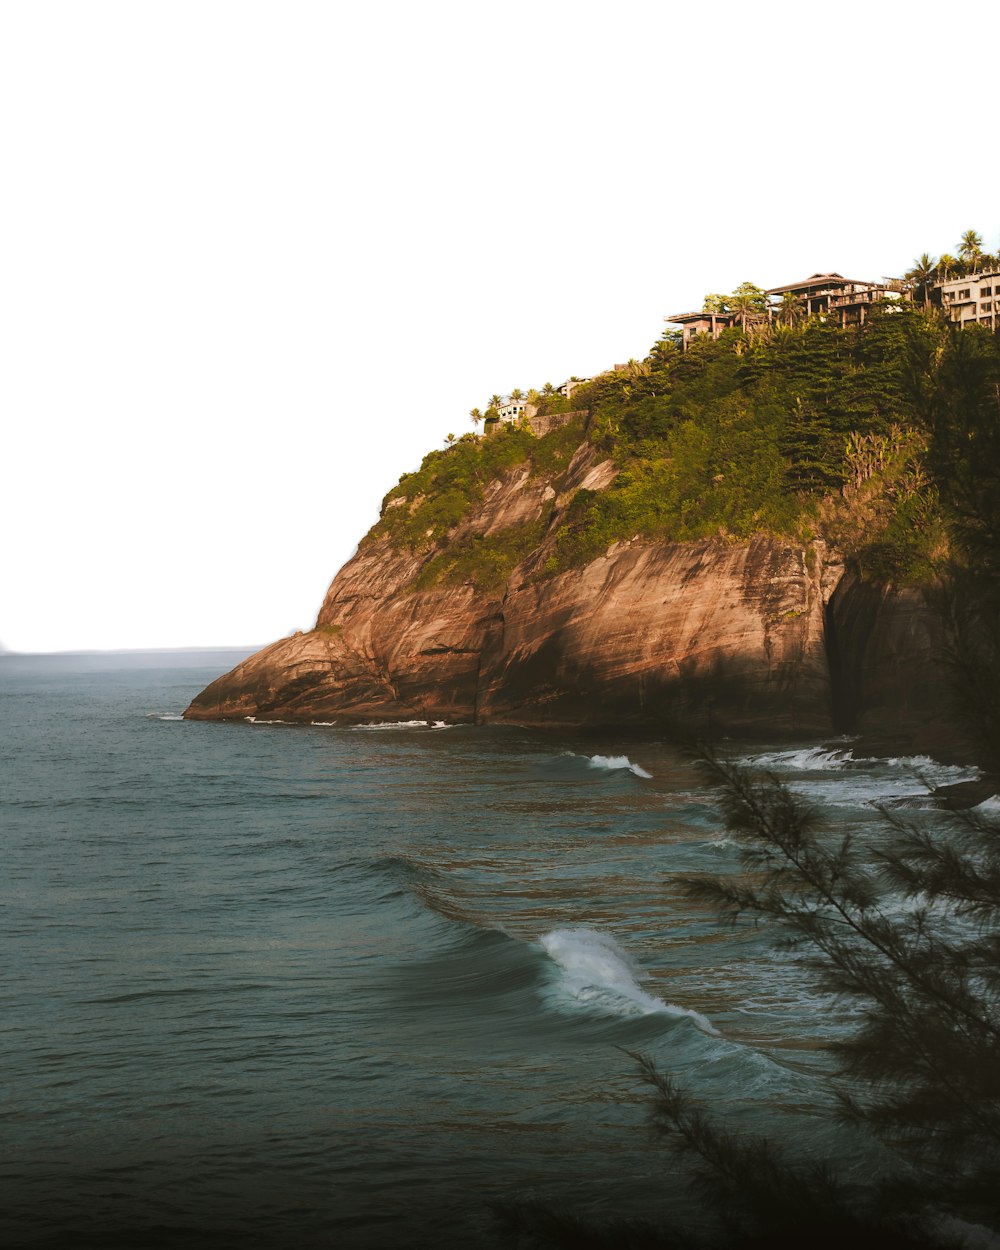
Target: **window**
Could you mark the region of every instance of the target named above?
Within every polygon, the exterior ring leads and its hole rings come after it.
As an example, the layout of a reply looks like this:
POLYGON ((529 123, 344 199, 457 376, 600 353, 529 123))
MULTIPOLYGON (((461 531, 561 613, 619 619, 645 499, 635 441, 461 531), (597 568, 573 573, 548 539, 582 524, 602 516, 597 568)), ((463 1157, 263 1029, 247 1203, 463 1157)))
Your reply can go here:
POLYGON ((971 288, 967 289, 961 290, 958 293, 958 298, 961 300, 966 300, 970 298, 971 294, 971 288))
POLYGON ((983 287, 980 291, 980 296, 990 296, 994 293, 992 287, 983 287))
POLYGON ((985 312, 992 312, 992 300, 988 300, 981 303, 980 311, 985 312))

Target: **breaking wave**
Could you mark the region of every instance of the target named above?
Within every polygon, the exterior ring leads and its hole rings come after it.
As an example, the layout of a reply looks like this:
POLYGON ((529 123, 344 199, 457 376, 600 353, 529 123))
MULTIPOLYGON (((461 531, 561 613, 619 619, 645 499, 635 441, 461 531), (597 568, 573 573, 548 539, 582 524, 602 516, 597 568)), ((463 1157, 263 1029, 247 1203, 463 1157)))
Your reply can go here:
POLYGON ((815 747, 769 753, 744 757, 739 763, 763 769, 802 771, 817 771, 840 770, 855 763, 852 750, 821 747, 815 747))
POLYGON ((836 806, 922 806, 929 801, 928 791, 933 788, 977 779, 981 775, 976 767, 944 764, 925 755, 878 758, 855 756, 852 749, 844 747, 819 746, 751 755, 741 758, 737 763, 783 775, 793 790, 803 795, 836 806))
POLYGON ((613 756, 595 755, 588 758, 590 769, 603 769, 611 771, 628 770, 638 777, 645 779, 651 779, 653 775, 637 764, 632 763, 627 756, 613 756))
POLYGON ((582 1006, 614 1015, 637 1016, 657 1013, 690 1017, 700 1029, 715 1037, 719 1033, 704 1016, 693 1010, 668 1003, 642 989, 638 979, 640 974, 625 951, 611 936, 589 928, 557 929, 543 935, 538 942, 558 970, 557 993, 572 1006, 582 1006))

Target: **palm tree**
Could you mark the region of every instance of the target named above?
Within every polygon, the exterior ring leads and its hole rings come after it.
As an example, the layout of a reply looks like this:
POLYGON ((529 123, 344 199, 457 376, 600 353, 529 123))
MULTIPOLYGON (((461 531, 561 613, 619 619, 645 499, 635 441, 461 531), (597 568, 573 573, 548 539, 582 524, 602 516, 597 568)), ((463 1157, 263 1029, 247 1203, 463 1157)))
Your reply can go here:
POLYGON ((498 394, 494 393, 489 399, 488 408, 495 409, 499 407, 503 402, 502 397, 498 394))
POLYGON ((483 418, 483 415, 478 407, 475 407, 470 410, 469 415, 474 426, 477 426, 483 418))
POLYGON ((977 266, 982 256, 982 236, 973 230, 967 230, 962 236, 959 246, 959 255, 973 273, 977 272, 977 266))
POLYGON ((804 317, 804 309, 800 299, 793 291, 786 291, 776 309, 775 315, 779 324, 785 326, 793 326, 804 317))
POLYGON ((453 446, 455 442, 455 436, 452 432, 446 435, 445 440, 449 447, 453 446))
POLYGON ((517 401, 521 400, 524 396, 522 391, 518 388, 514 388, 510 393, 510 401, 517 401))
POLYGON ((553 395, 555 393, 556 389, 551 382, 546 382, 543 386, 542 391, 542 395, 546 397, 553 395))
POLYGON ((937 268, 939 276, 942 281, 947 281, 950 273, 954 272, 959 263, 956 257, 948 253, 944 253, 940 258, 937 268))
POLYGON ((913 284, 914 295, 918 297, 922 306, 926 307, 928 300, 929 290, 935 276, 938 264, 926 251, 914 261, 913 265, 904 276, 906 280, 913 284))
POLYGON ((733 293, 729 300, 729 311, 739 316, 742 328, 746 329, 748 321, 755 321, 767 311, 767 298, 764 291, 753 283, 743 282, 733 293))

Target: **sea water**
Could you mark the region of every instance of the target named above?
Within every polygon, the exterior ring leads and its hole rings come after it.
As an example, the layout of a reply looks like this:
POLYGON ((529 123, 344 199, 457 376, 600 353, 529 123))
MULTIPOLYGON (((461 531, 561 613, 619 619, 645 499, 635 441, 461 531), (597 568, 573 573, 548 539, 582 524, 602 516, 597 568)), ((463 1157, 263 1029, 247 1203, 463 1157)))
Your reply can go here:
MULTIPOLYGON (((646 1054, 731 1126, 775 1135, 799 1157, 834 1155, 869 1169, 879 1165, 828 1118, 828 1043, 851 1025, 850 1005, 832 1006, 772 930, 724 925, 681 890, 690 874, 736 872, 740 863, 700 772, 669 742, 418 722, 367 727, 183 722, 181 712, 194 693, 240 658, 233 655, 0 657, 0 843, 2 866, 0 1244, 61 1247, 500 1246, 496 1204, 549 1203, 590 1219, 679 1213, 697 1221, 676 1159, 650 1131, 650 1099, 630 1052, 646 1054)), ((723 748, 777 774, 814 802, 830 831, 880 837, 879 803, 927 805, 926 785, 975 775, 928 759, 870 759, 845 742, 723 748)))

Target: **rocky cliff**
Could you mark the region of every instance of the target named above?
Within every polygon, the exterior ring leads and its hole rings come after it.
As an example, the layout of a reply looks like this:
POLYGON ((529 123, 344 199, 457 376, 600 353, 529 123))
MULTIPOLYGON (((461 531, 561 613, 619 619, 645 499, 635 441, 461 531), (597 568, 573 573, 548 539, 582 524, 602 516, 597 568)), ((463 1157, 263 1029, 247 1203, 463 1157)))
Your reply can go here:
MULTIPOLYGON (((313 630, 274 643, 213 683, 192 702, 185 716, 198 719, 244 718, 347 724, 415 719, 556 726, 677 724, 690 733, 819 734, 861 728, 910 746, 925 744, 943 696, 930 656, 936 644, 933 622, 919 597, 857 582, 822 541, 801 545, 761 535, 741 544, 718 539, 668 545, 638 538, 618 543, 583 567, 551 575, 550 551, 569 502, 579 489, 603 490, 614 477, 614 467, 585 442, 563 470, 540 474, 520 463, 492 481, 464 518, 442 539, 413 549, 376 528, 333 581, 313 630), (495 587, 447 568, 447 555, 510 534, 532 534, 532 547, 495 587)), ((416 506, 391 498, 386 508, 416 506)))

